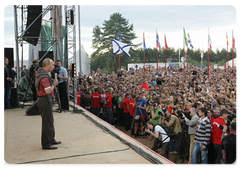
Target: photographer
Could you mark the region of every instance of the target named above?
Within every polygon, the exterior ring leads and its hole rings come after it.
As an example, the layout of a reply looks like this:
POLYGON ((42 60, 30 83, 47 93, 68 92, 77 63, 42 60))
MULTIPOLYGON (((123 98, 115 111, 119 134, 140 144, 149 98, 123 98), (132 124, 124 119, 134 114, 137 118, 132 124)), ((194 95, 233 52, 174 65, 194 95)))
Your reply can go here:
POLYGON ((162 148, 162 155, 166 158, 168 159, 168 150, 170 141, 170 137, 168 136, 166 132, 161 126, 157 125, 150 121, 149 120, 146 124, 147 128, 146 127, 145 132, 149 133, 150 135, 149 137, 151 141, 153 137, 154 139, 155 137, 154 145, 151 149, 155 151, 159 148, 162 148))
POLYGON ((182 130, 181 125, 179 120, 175 115, 171 115, 169 110, 167 108, 165 113, 166 115, 164 119, 164 124, 172 129, 174 136, 173 138, 175 143, 176 149, 179 155, 179 160, 180 158, 179 162, 182 163, 183 161, 183 155, 181 147, 182 141, 182 130))
POLYGON ((186 117, 184 113, 182 114, 185 121, 188 126, 188 133, 190 136, 190 141, 189 156, 189 160, 188 164, 191 164, 192 162, 191 157, 191 153, 193 148, 193 144, 195 136, 195 133, 196 131, 199 118, 197 114, 196 113, 196 109, 194 108, 190 108, 190 112, 191 120, 190 120, 186 117))
POLYGON ((159 107, 159 103, 157 102, 153 103, 150 103, 149 107, 150 109, 150 121, 156 125, 159 125, 159 120, 160 116, 159 112, 162 112, 161 108, 159 107))
POLYGON ((136 112, 134 118, 134 137, 136 137, 139 123, 140 123, 141 127, 141 133, 143 133, 143 125, 145 122, 145 118, 146 110, 147 102, 143 97, 143 92, 140 92, 138 98, 137 97, 135 105, 137 105, 136 110, 136 112))
POLYGON ((57 76, 59 80, 58 89, 60 97, 61 104, 61 108, 64 110, 69 110, 69 105, 67 91, 68 75, 67 71, 63 66, 62 68, 62 64, 61 60, 57 60, 57 67, 59 68, 59 72, 58 76, 57 76))

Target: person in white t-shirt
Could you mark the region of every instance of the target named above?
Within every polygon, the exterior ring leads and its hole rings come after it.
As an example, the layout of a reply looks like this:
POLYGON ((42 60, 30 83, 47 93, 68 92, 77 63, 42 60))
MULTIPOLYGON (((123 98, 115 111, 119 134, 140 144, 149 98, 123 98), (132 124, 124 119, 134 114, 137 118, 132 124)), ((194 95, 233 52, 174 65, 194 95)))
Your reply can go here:
POLYGON ((145 132, 150 133, 150 140, 154 138, 155 138, 154 145, 151 149, 155 151, 156 150, 159 148, 162 148, 162 156, 163 156, 168 159, 168 150, 170 141, 170 137, 168 136, 166 132, 160 125, 156 125, 150 121, 149 121, 146 123, 147 127, 145 130, 145 132))

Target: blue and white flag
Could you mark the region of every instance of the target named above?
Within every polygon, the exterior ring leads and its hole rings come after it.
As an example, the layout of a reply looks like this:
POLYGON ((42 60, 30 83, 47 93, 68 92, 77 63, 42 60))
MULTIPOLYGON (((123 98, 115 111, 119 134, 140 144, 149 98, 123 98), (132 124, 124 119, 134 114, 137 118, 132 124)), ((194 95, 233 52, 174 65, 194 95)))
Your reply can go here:
POLYGON ((116 55, 114 54, 119 54, 123 52, 130 58, 131 57, 129 53, 129 52, 131 45, 132 44, 126 44, 121 42, 114 39, 112 39, 113 49, 113 54, 116 55))
POLYGON ((188 42, 192 48, 194 48, 191 42, 190 36, 188 32, 188 42))

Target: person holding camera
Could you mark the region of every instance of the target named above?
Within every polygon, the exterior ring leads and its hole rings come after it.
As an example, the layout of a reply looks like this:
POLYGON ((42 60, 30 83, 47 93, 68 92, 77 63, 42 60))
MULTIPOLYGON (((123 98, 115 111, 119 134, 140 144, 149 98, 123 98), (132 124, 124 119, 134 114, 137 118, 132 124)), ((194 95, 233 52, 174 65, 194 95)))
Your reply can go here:
POLYGON ((160 103, 156 102, 158 100, 155 100, 155 103, 152 103, 152 105, 149 105, 150 113, 150 121, 154 123, 155 125, 159 125, 159 120, 160 116, 159 112, 162 112, 162 110, 159 106, 159 104, 160 103))
POLYGON ((182 130, 180 122, 178 118, 174 114, 173 116, 167 108, 165 112, 165 117, 163 121, 165 125, 171 128, 173 132, 174 136, 173 137, 175 146, 177 151, 179 155, 179 160, 180 158, 179 162, 182 163, 183 163, 183 155, 181 147, 182 141, 182 130))
POLYGON ((59 81, 58 87, 60 98, 61 104, 61 108, 64 110, 69 110, 69 105, 67 91, 68 75, 67 70, 63 67, 62 66, 62 62, 61 60, 57 60, 57 67, 60 68, 59 71, 59 73, 57 77, 58 77, 59 81))
POLYGON ((189 119, 185 116, 184 112, 182 115, 186 123, 187 126, 188 124, 188 133, 190 136, 190 141, 189 156, 189 160, 188 164, 191 164, 192 162, 191 157, 191 153, 193 148, 193 144, 195 136, 195 133, 196 131, 199 118, 196 112, 196 109, 194 108, 190 108, 190 113, 191 119, 189 119))
POLYGON ((149 138, 151 141, 154 137, 155 138, 154 145, 151 149, 155 151, 159 148, 162 148, 162 156, 163 156, 168 159, 168 151, 170 140, 170 138, 166 132, 161 126, 157 125, 150 121, 149 120, 146 124, 147 128, 145 128, 145 132, 150 134, 149 138))
POLYGON ((222 135, 227 133, 227 123, 226 123, 229 113, 226 109, 222 109, 220 112, 220 117, 219 117, 213 121, 212 126, 212 142, 214 146, 215 150, 215 151, 217 154, 217 156, 215 160, 215 164, 219 164, 221 163, 222 155, 222 135))

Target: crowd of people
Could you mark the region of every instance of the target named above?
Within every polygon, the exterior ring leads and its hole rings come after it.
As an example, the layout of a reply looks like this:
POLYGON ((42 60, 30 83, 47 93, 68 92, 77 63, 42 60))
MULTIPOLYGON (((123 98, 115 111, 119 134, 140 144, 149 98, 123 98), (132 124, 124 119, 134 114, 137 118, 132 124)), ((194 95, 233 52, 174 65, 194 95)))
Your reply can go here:
MULTIPOLYGON (((164 157, 169 158, 169 153, 178 155, 179 159, 179 163, 183 163, 185 159, 190 164, 204 163, 207 164, 234 163, 236 158, 236 70, 228 69, 216 69, 210 68, 208 77, 208 72, 207 68, 189 67, 185 71, 181 68, 173 67, 155 69, 151 68, 144 69, 136 67, 128 71, 121 70, 104 73, 101 69, 98 69, 87 76, 82 76, 79 72, 77 83, 78 104, 110 124, 115 125, 124 126, 125 131, 129 131, 133 138, 142 138, 146 135, 150 140, 154 139, 153 145, 151 149, 162 154, 164 157)), ((69 79, 66 69, 62 67, 62 63, 58 59, 57 64, 58 89, 60 96, 60 102, 63 110, 69 110, 67 91, 67 82, 69 79)), ((4 92, 5 98, 5 109, 11 108, 10 101, 10 93, 11 83, 14 78, 8 68, 8 59, 4 58, 5 82, 4 92)), ((33 74, 39 68, 37 61, 33 61, 33 70, 33 74)), ((31 81, 32 89, 36 91, 35 86, 35 81, 31 81)), ((73 87, 70 80, 69 93, 72 93, 73 87)), ((37 95, 33 95, 33 101, 37 99, 37 95)), ((31 79, 35 79, 33 75, 29 74, 31 79)))
POLYGON ((145 69, 139 68, 131 68, 130 71, 122 70, 104 73, 99 69, 86 76, 82 76, 79 72, 78 81, 78 95, 82 97, 77 103, 100 118, 105 120, 110 124, 124 126, 126 131, 130 131, 133 138, 139 138, 146 134, 150 139, 154 139, 152 150, 160 152, 164 157, 169 158, 169 153, 179 155, 179 163, 183 163, 185 159, 190 163, 207 163, 209 164, 232 163, 236 160, 236 70, 228 69, 216 69, 210 68, 209 78, 207 68, 201 69, 193 66, 188 68, 185 73, 182 68, 170 68, 166 70, 163 68, 156 69, 152 68, 145 69), (197 157, 200 153, 201 157, 197 157))

